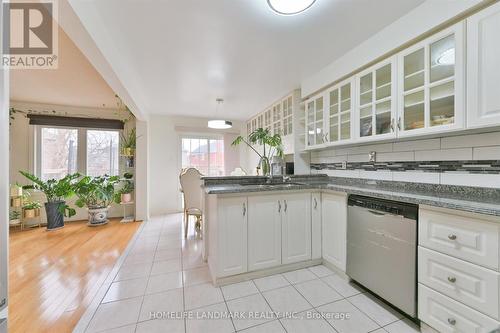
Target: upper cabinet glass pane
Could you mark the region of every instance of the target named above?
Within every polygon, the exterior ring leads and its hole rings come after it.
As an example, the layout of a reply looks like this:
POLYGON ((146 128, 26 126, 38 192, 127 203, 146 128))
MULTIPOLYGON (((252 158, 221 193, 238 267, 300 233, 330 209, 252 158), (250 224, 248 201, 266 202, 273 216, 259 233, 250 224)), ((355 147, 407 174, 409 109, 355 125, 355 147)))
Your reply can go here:
POLYGON ((360 105, 364 105, 372 102, 372 90, 373 84, 372 77, 372 73, 370 73, 360 78, 360 105))
POLYGON ((430 45, 430 82, 434 82, 454 76, 455 66, 455 39, 454 35, 450 35, 430 45))
POLYGON ((340 95, 341 102, 341 111, 343 112, 351 109, 351 85, 350 83, 341 87, 341 92, 340 90, 341 96, 340 95))
POLYGON ((315 100, 316 106, 316 121, 319 121, 323 119, 323 99, 324 98, 320 97, 315 100))
POLYGON ((336 89, 330 92, 330 115, 333 115, 338 113, 338 100, 339 98, 338 93, 338 89, 336 89))
POLYGON ((376 71, 376 99, 379 100, 391 96, 391 64, 387 64, 376 71))
POLYGON ((424 79, 425 75, 424 70, 424 53, 425 55, 424 47, 404 57, 404 90, 408 91, 424 85, 424 79))
POLYGON ((452 81, 434 87, 430 89, 430 116, 431 126, 448 125, 453 124, 455 119, 454 106, 454 82, 452 81))

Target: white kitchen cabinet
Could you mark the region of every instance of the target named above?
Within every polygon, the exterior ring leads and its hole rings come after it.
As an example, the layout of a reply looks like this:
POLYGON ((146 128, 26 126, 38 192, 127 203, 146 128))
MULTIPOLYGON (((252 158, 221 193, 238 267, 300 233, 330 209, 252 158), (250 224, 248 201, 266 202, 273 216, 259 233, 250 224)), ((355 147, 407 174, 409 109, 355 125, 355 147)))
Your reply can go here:
POLYGON ((230 197, 226 198, 221 198, 218 204, 217 239, 217 252, 218 256, 217 271, 217 276, 221 277, 239 274, 247 272, 247 232, 248 210, 246 197, 230 197))
POLYGON ((311 258, 311 193, 292 193, 282 195, 282 219, 281 223, 282 229, 282 264, 288 264, 312 259, 311 258))
POLYGON ((311 241, 311 255, 312 259, 320 259, 322 256, 322 225, 321 192, 313 192, 311 196, 311 234, 312 232, 311 241))
POLYGON ((324 113, 325 129, 325 140, 329 146, 350 141, 354 132, 353 119, 352 115, 354 107, 353 98, 353 85, 354 80, 352 78, 343 82, 328 90, 326 94, 327 107, 324 113))
POLYGON ((465 77, 464 56, 464 24, 461 22, 434 35, 427 39, 401 52, 398 56, 399 72, 398 70, 399 101, 397 127, 399 137, 404 137, 422 135, 438 132, 445 132, 464 128, 465 77))
POLYGON ((257 196, 248 196, 248 270, 253 271, 281 265, 282 232, 281 221, 281 212, 283 208, 283 203, 279 195, 261 195, 257 196))
POLYGON ((397 112, 396 101, 396 84, 397 80, 396 71, 396 57, 391 57, 357 74, 355 78, 356 82, 356 93, 357 97, 355 113, 356 117, 356 135, 357 141, 372 141, 378 139, 396 138, 396 132, 394 124, 397 112))
POLYGON ((324 127, 324 95, 320 94, 313 97, 305 102, 306 104, 306 148, 313 148, 324 147, 325 142, 324 127))
POLYGON ((272 134, 278 134, 282 135, 282 106, 281 101, 273 106, 272 119, 272 125, 273 123, 272 130, 272 134))
POLYGON ((322 203, 321 207, 322 211, 322 253, 323 259, 334 265, 344 272, 346 268, 346 247, 347 209, 347 195, 340 193, 330 193, 326 192, 322 194, 322 203))
POLYGON ((500 125, 500 95, 499 91, 500 73, 500 45, 499 41, 500 23, 500 3, 497 3, 473 15, 467 19, 467 128, 474 128, 500 125))

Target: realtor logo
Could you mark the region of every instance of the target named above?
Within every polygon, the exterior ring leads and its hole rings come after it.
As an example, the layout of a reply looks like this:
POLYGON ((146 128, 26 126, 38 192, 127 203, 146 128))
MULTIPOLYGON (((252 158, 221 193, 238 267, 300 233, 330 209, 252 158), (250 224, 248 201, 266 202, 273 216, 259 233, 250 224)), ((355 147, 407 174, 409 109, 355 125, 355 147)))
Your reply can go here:
POLYGON ((12 1, 3 3, 3 44, 2 65, 14 69, 57 69, 57 25, 54 20, 56 12, 56 3, 52 0, 32 2, 20 0, 10 0, 12 1))

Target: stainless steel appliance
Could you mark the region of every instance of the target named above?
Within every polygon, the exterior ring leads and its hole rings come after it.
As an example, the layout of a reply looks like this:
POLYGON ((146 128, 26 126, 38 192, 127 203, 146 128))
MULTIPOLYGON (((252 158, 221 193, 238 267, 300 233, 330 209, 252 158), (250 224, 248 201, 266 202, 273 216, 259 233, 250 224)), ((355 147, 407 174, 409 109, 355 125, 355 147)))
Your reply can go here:
POLYGON ((347 275, 360 284, 412 317, 417 317, 417 289, 416 262, 418 206, 409 204, 355 195, 351 195, 348 200, 347 251, 347 275))

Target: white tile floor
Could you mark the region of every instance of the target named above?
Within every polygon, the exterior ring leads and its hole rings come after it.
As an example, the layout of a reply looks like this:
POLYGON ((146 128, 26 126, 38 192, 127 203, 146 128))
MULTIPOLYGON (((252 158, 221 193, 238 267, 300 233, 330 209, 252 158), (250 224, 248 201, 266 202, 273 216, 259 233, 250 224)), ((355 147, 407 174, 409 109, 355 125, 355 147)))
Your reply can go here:
POLYGON ((144 224, 127 252, 120 268, 98 302, 94 312, 86 316, 89 325, 83 324, 86 332, 170 332, 187 332, 220 333, 241 331, 247 333, 268 332, 311 333, 315 332, 362 333, 368 332, 411 333, 420 332, 415 325, 362 289, 352 284, 322 265, 216 288, 211 283, 208 267, 201 259, 201 243, 191 234, 186 242, 182 237, 182 215, 175 214, 152 219, 144 224), (154 314, 177 314, 178 318, 155 318, 154 314), (218 319, 208 318, 208 314, 220 315, 218 319), (283 313, 295 313, 293 319, 283 313), (253 318, 248 318, 247 312, 254 314, 253 318), (242 312, 245 316, 235 317, 242 312), (188 317, 181 315, 185 311, 188 317))

